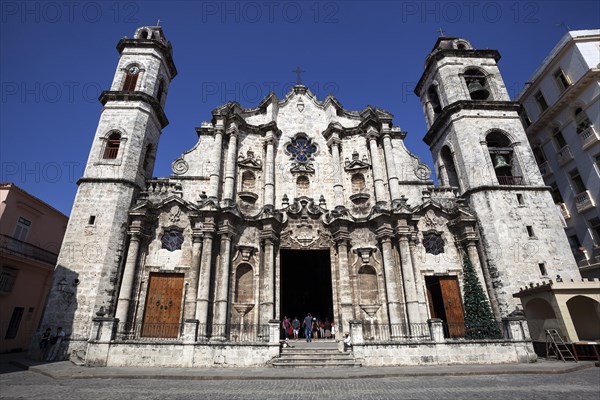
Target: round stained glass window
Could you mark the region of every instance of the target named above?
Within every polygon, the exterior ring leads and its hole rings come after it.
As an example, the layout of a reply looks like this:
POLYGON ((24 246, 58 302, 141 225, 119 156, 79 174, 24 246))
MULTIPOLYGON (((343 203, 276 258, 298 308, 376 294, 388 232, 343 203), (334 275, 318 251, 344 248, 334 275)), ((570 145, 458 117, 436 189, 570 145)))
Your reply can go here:
POLYGON ((312 144, 310 140, 304 137, 298 137, 294 139, 286 147, 287 152, 297 161, 300 163, 306 163, 312 159, 312 157, 317 150, 316 145, 312 144))

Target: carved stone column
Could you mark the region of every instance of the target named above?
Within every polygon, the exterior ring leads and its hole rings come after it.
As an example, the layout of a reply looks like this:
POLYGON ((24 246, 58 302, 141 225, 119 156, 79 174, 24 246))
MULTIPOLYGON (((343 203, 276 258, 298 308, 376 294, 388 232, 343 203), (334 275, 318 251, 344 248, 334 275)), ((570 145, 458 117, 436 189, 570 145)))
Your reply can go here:
POLYGON ((200 273, 197 285, 196 319, 199 321, 199 337, 205 339, 206 339, 208 316, 209 296, 209 292, 211 280, 212 252, 214 233, 214 223, 210 222, 205 222, 202 231, 203 235, 201 263, 200 268, 200 273))
POLYGON ((417 298, 421 299, 419 307, 419 311, 420 319, 418 322, 423 322, 427 321, 428 317, 428 310, 427 295, 425 294, 424 285, 420 271, 421 270, 419 257, 417 255, 416 245, 418 241, 416 233, 412 232, 414 233, 409 241, 410 254, 412 262, 417 292, 417 298))
POLYGON ((221 170, 222 144, 223 134, 223 130, 222 121, 218 121, 219 125, 215 129, 215 137, 213 146, 212 151, 210 155, 210 161, 214 166, 210 172, 209 179, 209 185, 208 196, 215 199, 219 199, 218 198, 221 170))
POLYGON ((374 183, 375 191, 375 202, 386 202, 386 200, 383 173, 381 159, 377 143, 377 138, 378 132, 374 131, 370 131, 367 135, 367 139, 369 143, 369 146, 372 164, 372 171, 374 183))
POLYGON ((438 169, 439 175, 438 177, 441 182, 441 186, 451 186, 450 183, 447 170, 446 169, 446 165, 444 164, 440 164, 438 169))
POLYGON ((219 340, 225 340, 225 330, 224 328, 227 323, 227 307, 228 303, 231 256, 231 244, 233 233, 233 229, 226 220, 224 225, 220 227, 218 233, 220 237, 220 261, 217 268, 216 274, 215 297, 213 328, 213 332, 218 334, 212 338, 219 340))
POLYGON ((411 254, 411 249, 409 245, 410 233, 406 227, 402 227, 403 229, 397 229, 397 233, 399 242, 400 255, 402 267, 403 281, 405 292, 407 308, 407 319, 409 323, 418 323, 423 322, 421 319, 418 302, 417 288, 411 254))
POLYGON ((334 207, 343 207, 344 203, 342 173, 340 150, 341 142, 339 138, 337 133, 335 133, 328 142, 328 146, 330 146, 332 154, 333 162, 332 168, 334 169, 334 187, 333 185, 334 193, 334 207))
POLYGON ((400 198, 400 191, 398 181, 397 171, 392 148, 390 133, 385 132, 382 139, 387 170, 388 181, 388 185, 392 202, 392 203, 397 202, 400 198))
POLYGON ((130 238, 128 251, 119 293, 115 316, 121 324, 128 322, 128 315, 132 294, 133 284, 135 276, 137 262, 140 244, 141 228, 141 221, 137 220, 133 222, 129 232, 130 238))
POLYGON ((338 289, 341 311, 341 326, 340 333, 343 333, 341 329, 345 330, 349 330, 350 323, 354 318, 352 298, 352 288, 350 284, 349 264, 348 260, 349 240, 349 233, 345 231, 339 231, 334 234, 334 239, 337 245, 338 259, 338 266, 339 276, 338 289))
POLYGON ((234 192, 236 176, 237 152, 237 145, 238 131, 237 124, 232 123, 227 132, 229 135, 229 140, 226 163, 224 188, 223 195, 223 200, 227 202, 231 207, 235 203, 234 198, 234 192))
POLYGON ((273 130, 268 130, 265 136, 266 151, 265 168, 265 181, 264 196, 265 194, 264 206, 267 207, 267 206, 274 207, 275 203, 275 164, 274 143, 275 135, 273 130))
POLYGON ((277 235, 269 226, 264 227, 260 237, 262 242, 262 248, 263 252, 261 274, 259 320, 260 325, 267 325, 274 317, 274 309, 275 301, 274 297, 275 291, 275 282, 274 278, 275 266, 275 247, 277 235))
POLYGON ((198 284, 200 272, 202 249, 202 233, 200 229, 196 227, 192 227, 192 253, 191 266, 188 280, 189 284, 185 299, 185 319, 188 320, 195 319, 196 315, 196 306, 198 290, 198 284))
MULTIPOLYGON (((399 281, 396 272, 397 269, 395 265, 391 240, 393 232, 390 227, 380 227, 377 231, 377 237, 381 245, 387 297, 389 318, 390 324, 400 324, 404 322, 403 311, 401 300, 401 285, 398 284, 399 281)), ((393 329, 393 332, 398 332, 398 329, 393 329)))

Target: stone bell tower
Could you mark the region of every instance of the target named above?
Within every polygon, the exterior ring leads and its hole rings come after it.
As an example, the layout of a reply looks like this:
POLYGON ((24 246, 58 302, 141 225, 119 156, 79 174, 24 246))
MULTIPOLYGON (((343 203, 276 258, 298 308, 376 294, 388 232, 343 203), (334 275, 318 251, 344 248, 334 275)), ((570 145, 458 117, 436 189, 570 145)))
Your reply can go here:
POLYGON ((544 184, 525 134, 519 115, 520 106, 510 99, 497 65, 500 55, 496 50, 477 50, 465 39, 452 37, 440 37, 425 62, 425 70, 414 91, 421 99, 428 128, 424 141, 430 146, 440 185, 457 187, 461 195, 475 212, 478 218, 480 240, 478 246, 479 257, 482 261, 486 283, 495 312, 505 316, 519 305, 512 295, 522 287, 545 278, 554 279, 558 275, 564 278, 579 278, 579 274, 549 190, 544 184))
POLYGON ((84 173, 78 182, 78 189, 58 260, 42 326, 62 326, 70 337, 70 351, 80 349, 88 338, 92 319, 96 314, 113 314, 123 262, 122 257, 126 245, 128 212, 138 192, 145 187, 145 180, 151 177, 161 130, 169 123, 163 110, 169 85, 177 73, 172 57, 172 48, 159 25, 138 28, 133 38, 122 38, 117 46, 120 56, 110 90, 103 92, 99 99, 103 106, 84 173))

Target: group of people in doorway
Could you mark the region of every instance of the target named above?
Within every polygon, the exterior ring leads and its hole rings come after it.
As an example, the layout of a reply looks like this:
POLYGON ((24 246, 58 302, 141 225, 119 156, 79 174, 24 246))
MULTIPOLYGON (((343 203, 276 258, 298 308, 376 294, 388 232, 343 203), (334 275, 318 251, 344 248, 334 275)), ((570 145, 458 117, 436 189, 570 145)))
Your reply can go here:
MULTIPOLYGON (((285 342, 292 338, 298 340, 302 335, 308 343, 315 339, 335 339, 336 335, 336 327, 335 323, 327 318, 323 321, 318 317, 313 317, 309 312, 301 322, 296 316, 292 320, 285 315, 282 322, 281 327, 284 333, 285 342)), ((349 333, 345 333, 343 338, 344 352, 352 348, 352 340, 349 333)))
POLYGON ((322 320, 318 317, 313 317, 309 312, 301 322, 296 315, 292 320, 285 315, 281 326, 284 338, 287 340, 292 338, 297 340, 301 337, 305 338, 307 342, 311 342, 314 339, 335 339, 336 331, 336 326, 334 322, 329 320, 329 318, 322 320))
POLYGON ((48 361, 54 361, 56 358, 60 349, 61 344, 66 335, 62 328, 63 327, 58 327, 56 332, 53 336, 51 328, 47 328, 42 334, 41 339, 39 344, 40 352, 40 359, 48 361))

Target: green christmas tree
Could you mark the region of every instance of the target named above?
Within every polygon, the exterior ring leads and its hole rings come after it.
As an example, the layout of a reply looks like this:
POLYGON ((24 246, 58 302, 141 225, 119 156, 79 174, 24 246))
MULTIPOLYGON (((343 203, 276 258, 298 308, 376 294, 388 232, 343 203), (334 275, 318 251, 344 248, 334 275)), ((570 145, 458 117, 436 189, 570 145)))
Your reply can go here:
POLYGON ((492 314, 490 305, 488 300, 484 293, 478 277, 470 260, 465 253, 463 260, 464 288, 465 330, 465 339, 496 339, 501 338, 501 333, 497 322, 492 314))

